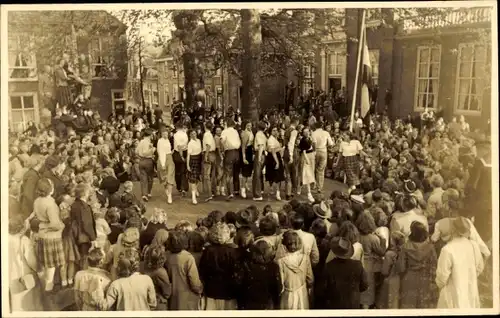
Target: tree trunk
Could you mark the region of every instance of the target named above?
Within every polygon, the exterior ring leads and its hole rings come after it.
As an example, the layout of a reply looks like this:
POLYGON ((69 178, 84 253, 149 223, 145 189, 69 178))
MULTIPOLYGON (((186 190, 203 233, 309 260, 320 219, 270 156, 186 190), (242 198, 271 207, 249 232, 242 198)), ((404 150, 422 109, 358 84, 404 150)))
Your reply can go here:
POLYGON ((194 106, 199 80, 199 72, 196 64, 195 47, 195 39, 194 37, 200 16, 202 12, 197 10, 187 10, 183 11, 178 11, 173 17, 174 24, 177 30, 176 35, 180 39, 183 51, 182 56, 184 71, 184 90, 186 94, 186 100, 184 105, 186 108, 190 108, 194 106))
POLYGON ((143 88, 144 83, 143 79, 145 74, 144 75, 142 60, 142 43, 139 43, 138 49, 139 63, 139 77, 140 93, 142 108, 142 109, 145 114, 146 108, 144 94, 144 86, 143 88))
POLYGON ((240 11, 241 17, 242 41, 244 51, 243 56, 243 94, 242 117, 248 120, 255 121, 259 121, 260 89, 261 48, 262 40, 260 18, 258 10, 254 9, 243 9, 240 11))

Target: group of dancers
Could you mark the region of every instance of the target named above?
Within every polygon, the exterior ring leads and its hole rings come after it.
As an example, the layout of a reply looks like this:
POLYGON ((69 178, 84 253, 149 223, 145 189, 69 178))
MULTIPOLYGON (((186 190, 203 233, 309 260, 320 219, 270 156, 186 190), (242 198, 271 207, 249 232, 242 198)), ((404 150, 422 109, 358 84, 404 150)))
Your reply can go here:
MULTIPOLYGON (((253 125, 250 121, 241 125, 232 118, 225 120, 224 127, 216 126, 210 120, 203 124, 203 129, 189 129, 185 122, 179 121, 175 128, 167 125, 162 125, 159 129, 158 139, 154 137, 154 131, 148 128, 143 131, 143 138, 136 147, 143 200, 148 202, 151 193, 155 171, 162 185, 164 185, 168 203, 171 205, 174 185, 183 198, 190 191, 193 204, 198 204, 201 183, 206 203, 216 196, 225 196, 228 201, 239 195, 244 199, 252 195, 253 201, 263 201, 264 180, 268 182, 276 199, 281 201, 281 190, 284 183, 286 199, 291 199, 295 194, 299 195, 304 187, 309 201, 314 202, 313 191, 322 192, 329 149, 335 146, 330 133, 324 130, 321 123, 315 123, 310 127, 300 124, 299 118, 292 118, 279 125, 271 125, 263 120, 253 125)), ((362 145, 356 140, 351 140, 350 132, 344 132, 340 148, 342 163, 349 186, 353 189, 359 184, 359 171, 358 156, 362 151, 362 145)))

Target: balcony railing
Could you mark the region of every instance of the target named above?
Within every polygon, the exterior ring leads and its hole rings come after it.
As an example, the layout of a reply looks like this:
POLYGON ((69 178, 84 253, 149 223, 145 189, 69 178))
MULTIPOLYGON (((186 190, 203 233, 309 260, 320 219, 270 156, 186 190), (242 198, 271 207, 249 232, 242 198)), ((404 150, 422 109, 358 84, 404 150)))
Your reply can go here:
POLYGON ((492 8, 490 7, 478 7, 474 8, 463 8, 451 11, 443 17, 435 16, 417 17, 403 20, 403 29, 405 32, 412 31, 445 27, 459 26, 461 25, 491 22, 492 8))

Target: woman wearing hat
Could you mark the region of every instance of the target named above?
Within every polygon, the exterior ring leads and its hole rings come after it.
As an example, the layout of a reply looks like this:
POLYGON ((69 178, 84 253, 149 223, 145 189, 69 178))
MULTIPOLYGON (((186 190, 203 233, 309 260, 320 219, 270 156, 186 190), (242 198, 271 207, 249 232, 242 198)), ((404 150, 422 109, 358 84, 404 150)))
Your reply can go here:
POLYGON ((437 263, 436 278, 436 283, 440 291, 437 308, 461 308, 465 309, 480 308, 480 302, 477 277, 482 273, 484 266, 484 262, 478 244, 473 240, 469 239, 470 235, 470 225, 464 217, 457 217, 452 224, 452 238, 442 249, 437 263))
POLYGON ((400 299, 399 303, 401 309, 414 309, 435 308, 437 297, 437 289, 434 281, 437 261, 437 256, 434 246, 428 238, 428 232, 425 226, 417 221, 413 221, 410 227, 410 234, 407 241, 403 246, 397 261, 397 271, 401 273, 400 294, 400 299))
POLYGON ((352 259, 354 252, 353 246, 350 241, 341 237, 334 237, 331 242, 331 250, 336 256, 333 260, 326 264, 316 294, 322 296, 316 299, 317 309, 359 309, 361 301, 361 293, 365 291, 368 287, 368 282, 367 275, 360 261, 352 259))

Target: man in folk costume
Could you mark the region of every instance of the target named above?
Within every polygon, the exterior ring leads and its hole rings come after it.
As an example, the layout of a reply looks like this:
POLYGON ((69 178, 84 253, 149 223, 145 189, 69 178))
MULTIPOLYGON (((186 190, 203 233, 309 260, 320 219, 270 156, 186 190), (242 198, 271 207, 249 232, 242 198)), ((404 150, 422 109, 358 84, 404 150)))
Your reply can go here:
POLYGON ((293 194, 297 192, 299 180, 298 176, 299 166, 299 157, 298 148, 296 146, 298 139, 298 131, 296 128, 298 124, 297 118, 293 118, 290 123, 285 132, 285 136, 284 140, 285 150, 283 157, 285 168, 285 175, 286 199, 288 200, 292 198, 293 194))

